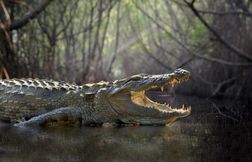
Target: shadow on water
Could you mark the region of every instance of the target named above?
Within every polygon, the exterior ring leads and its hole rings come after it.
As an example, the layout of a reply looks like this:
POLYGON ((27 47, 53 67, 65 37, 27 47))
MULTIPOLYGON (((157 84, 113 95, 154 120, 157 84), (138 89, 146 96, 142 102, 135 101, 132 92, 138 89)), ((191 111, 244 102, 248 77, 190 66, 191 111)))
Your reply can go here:
POLYGON ((131 127, 100 127, 94 128, 90 127, 37 129, 27 129, 15 128, 2 124, 0 128, 0 161, 8 162, 9 161, 93 161, 91 162, 100 161, 176 161, 181 162, 212 161, 252 161, 252 142, 250 128, 251 130, 251 120, 249 120, 248 107, 241 102, 233 102, 228 101, 216 102, 205 100, 194 97, 172 97, 167 101, 167 96, 158 96, 155 100, 171 102, 174 106, 178 105, 187 104, 192 105, 193 114, 186 118, 180 120, 168 126, 153 126, 131 127))

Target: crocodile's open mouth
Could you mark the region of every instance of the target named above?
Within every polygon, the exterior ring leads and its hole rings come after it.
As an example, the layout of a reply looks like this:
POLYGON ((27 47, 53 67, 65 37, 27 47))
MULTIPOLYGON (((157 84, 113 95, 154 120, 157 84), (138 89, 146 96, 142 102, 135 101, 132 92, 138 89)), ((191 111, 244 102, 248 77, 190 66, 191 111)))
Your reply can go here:
POLYGON ((148 89, 136 91, 130 91, 131 96, 131 100, 133 103, 142 107, 148 108, 157 109, 161 111, 165 111, 167 112, 176 110, 177 111, 185 112, 186 111, 190 112, 191 110, 191 106, 187 106, 183 105, 182 106, 181 108, 172 108, 172 106, 168 104, 163 104, 153 101, 146 96, 145 93, 146 92, 151 89, 156 88, 160 88, 162 92, 164 89, 164 87, 174 87, 176 84, 181 82, 182 81, 186 81, 190 78, 188 77, 187 77, 182 80, 179 80, 179 81, 175 79, 169 81, 169 82, 162 85, 157 85, 149 87, 148 89))
POLYGON ((164 104, 153 101, 146 96, 146 92, 154 88, 159 88, 163 91, 165 87, 173 87, 177 84, 181 82, 186 81, 190 78, 190 72, 186 70, 182 69, 176 69, 173 73, 165 74, 153 75, 141 74, 132 76, 132 77, 117 81, 113 83, 119 86, 110 89, 109 99, 113 109, 120 117, 120 121, 124 123, 130 123, 134 122, 139 123, 144 125, 153 124, 163 125, 174 121, 178 118, 188 116, 191 112, 191 106, 181 106, 181 108, 173 108, 168 104, 164 104))

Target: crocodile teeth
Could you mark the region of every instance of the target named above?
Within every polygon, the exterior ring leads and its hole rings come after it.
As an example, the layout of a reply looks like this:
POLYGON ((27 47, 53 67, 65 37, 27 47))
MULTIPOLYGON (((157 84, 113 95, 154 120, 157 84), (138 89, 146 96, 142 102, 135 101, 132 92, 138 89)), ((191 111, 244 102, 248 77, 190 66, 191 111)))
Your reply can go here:
POLYGON ((164 88, 162 85, 161 90, 163 93, 164 88))

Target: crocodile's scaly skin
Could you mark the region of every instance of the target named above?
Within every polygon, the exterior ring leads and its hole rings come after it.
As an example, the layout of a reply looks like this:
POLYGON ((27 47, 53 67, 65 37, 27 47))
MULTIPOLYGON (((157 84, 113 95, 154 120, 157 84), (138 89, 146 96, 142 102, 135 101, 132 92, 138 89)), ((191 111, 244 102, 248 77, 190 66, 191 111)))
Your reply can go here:
MULTIPOLYGON (((13 123, 17 123, 17 125, 23 125, 64 124, 74 124, 79 123, 86 124, 110 122, 114 122, 121 118, 131 114, 124 114, 119 110, 116 107, 110 99, 118 93, 122 93, 127 88, 127 84, 132 82, 136 76, 112 82, 103 82, 87 84, 80 86, 59 81, 46 80, 42 79, 22 79, 0 80, 0 120, 13 123), (117 92, 119 89, 123 89, 122 92, 117 92)), ((143 79, 143 81, 152 77, 151 75, 138 75, 139 79, 143 79)), ((154 80, 152 84, 148 83, 147 88, 154 85, 156 80, 154 80)), ((163 75, 157 76, 156 74, 155 79, 163 75)), ((130 94, 122 94, 125 96, 130 94)))
POLYGON ((0 80, 0 119, 4 121, 17 122, 28 120, 32 117, 51 111, 58 108, 66 107, 70 107, 77 110, 82 112, 82 119, 86 122, 96 122, 95 111, 105 111, 106 110, 99 109, 94 110, 94 100, 93 95, 102 87, 106 87, 106 84, 93 84, 88 84, 83 86, 79 86, 63 82, 59 82, 50 80, 28 79, 14 79, 10 80, 0 80))

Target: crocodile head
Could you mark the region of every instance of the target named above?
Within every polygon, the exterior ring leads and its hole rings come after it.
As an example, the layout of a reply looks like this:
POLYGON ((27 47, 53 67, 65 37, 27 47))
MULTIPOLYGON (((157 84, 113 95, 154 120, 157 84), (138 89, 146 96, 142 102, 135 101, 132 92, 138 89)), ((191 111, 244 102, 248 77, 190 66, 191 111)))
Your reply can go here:
POLYGON ((177 69, 172 73, 168 74, 154 75, 141 74, 132 76, 124 79, 115 81, 109 86, 105 89, 105 94, 106 98, 109 102, 110 108, 116 113, 118 117, 120 122, 127 123, 131 123, 143 125, 164 125, 174 121, 178 118, 188 116, 191 112, 191 107, 183 106, 180 108, 173 108, 168 104, 163 104, 153 101, 144 94, 151 89, 156 88, 161 88, 161 91, 166 86, 172 87, 181 82, 186 81, 190 78, 190 73, 186 70, 181 69, 177 69))

